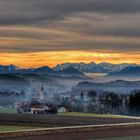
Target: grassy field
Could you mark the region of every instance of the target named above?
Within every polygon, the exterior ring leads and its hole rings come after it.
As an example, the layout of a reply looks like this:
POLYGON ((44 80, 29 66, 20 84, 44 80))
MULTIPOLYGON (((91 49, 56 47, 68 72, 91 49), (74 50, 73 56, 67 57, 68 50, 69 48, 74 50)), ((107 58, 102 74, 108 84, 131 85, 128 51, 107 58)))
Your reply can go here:
MULTIPOLYGON (((129 118, 136 119, 140 119, 140 117, 134 117, 119 115, 105 114, 101 114, 87 113, 73 112, 68 112, 64 113, 58 113, 58 115, 67 116, 75 116, 90 117, 95 117, 110 118, 129 118)), ((0 113, 17 113, 17 110, 13 108, 9 108, 3 107, 1 108, 0 109, 0 113)))
POLYGON ((1 107, 0 109, 0 113, 16 113, 18 111, 16 109, 12 108, 1 107))
POLYGON ((86 113, 72 112, 68 112, 64 113, 58 113, 58 115, 71 116, 77 116, 90 117, 100 117, 107 118, 105 117, 109 118, 107 117, 114 118, 130 118, 127 116, 118 115, 104 114, 98 114, 90 113, 86 113))
POLYGON ((30 127, 22 126, 14 126, 4 125, 0 125, 0 134, 1 132, 12 131, 16 131, 23 130, 34 129, 34 127, 30 127))
POLYGON ((97 139, 93 139, 96 140, 140 140, 140 136, 134 136, 132 137, 126 137, 114 138, 109 138, 97 139))
MULTIPOLYGON (((132 117, 120 115, 105 114, 101 114, 87 113, 73 112, 68 112, 64 113, 58 113, 58 115, 69 116, 75 116, 90 117, 98 117, 109 118, 107 117, 112 118, 127 118, 140 119, 140 118, 136 117, 132 117)), ((0 113, 17 113, 17 110, 13 108, 9 108, 3 107, 1 108, 0 109, 0 113)))

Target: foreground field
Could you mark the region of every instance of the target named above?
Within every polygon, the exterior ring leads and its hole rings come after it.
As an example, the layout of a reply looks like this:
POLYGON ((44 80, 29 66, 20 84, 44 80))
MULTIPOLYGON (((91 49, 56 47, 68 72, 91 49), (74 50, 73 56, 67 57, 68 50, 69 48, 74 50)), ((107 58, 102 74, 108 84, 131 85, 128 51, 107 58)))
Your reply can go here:
POLYGON ((140 136, 136 136, 130 137, 132 136, 128 137, 122 137, 114 138, 110 138, 98 139, 92 139, 95 140, 140 140, 140 136))
POLYGON ((139 140, 140 131, 140 127, 136 127, 134 128, 127 128, 113 129, 115 128, 110 129, 96 130, 91 131, 87 130, 83 132, 84 131, 70 132, 57 133, 47 134, 35 135, 29 136, 25 135, 21 137, 7 138, 3 139, 6 140, 139 140))
POLYGON ((58 113, 58 115, 67 116, 75 116, 88 117, 94 117, 107 118, 133 118, 140 119, 139 117, 132 117, 120 115, 104 114, 100 114, 88 113, 72 112, 67 112, 65 113, 58 113))
POLYGON ((11 126, 7 125, 0 125, 0 134, 1 132, 14 131, 25 130, 34 129, 34 127, 30 127, 20 126, 13 126, 9 125, 11 126))
POLYGON ((55 115, 51 115, 27 114, 2 114, 4 113, 0 114, 0 124, 8 124, 16 125, 18 124, 22 126, 25 125, 34 126, 38 126, 43 127, 41 126, 47 127, 68 126, 91 125, 108 124, 126 123, 136 122, 140 122, 140 119, 138 119, 123 117, 124 116, 120 117, 107 115, 96 115, 92 114, 76 113, 68 113, 55 115))
MULTIPOLYGON (((115 124, 126 123, 132 123, 138 124, 140 123, 140 119, 124 117, 124 116, 104 115, 91 114, 81 113, 59 113, 61 114, 53 115, 48 115, 22 114, 0 114, 0 124, 19 125, 23 126, 24 125, 34 127, 32 126, 41 127, 46 127, 44 128, 51 127, 75 126, 96 125, 100 125, 111 124, 114 126, 109 129, 110 127, 107 126, 107 129, 97 130, 92 130, 86 129, 83 131, 70 132, 64 133, 61 130, 61 133, 56 134, 50 135, 45 135, 47 134, 43 133, 40 135, 35 135, 37 134, 30 136, 18 137, 6 139, 4 140, 28 140, 26 139, 35 140, 42 140, 46 139, 55 140, 57 139, 62 140, 91 140, 100 138, 104 138, 103 140, 106 138, 119 137, 139 136, 140 134, 140 126, 137 126, 137 125, 132 128, 128 128, 127 126, 124 127, 114 128, 115 124)), ((120 138, 116 140, 124 140, 120 138)), ((138 139, 134 139, 132 140, 136 140, 138 139)), ((22 130, 25 128, 21 129, 22 130)))

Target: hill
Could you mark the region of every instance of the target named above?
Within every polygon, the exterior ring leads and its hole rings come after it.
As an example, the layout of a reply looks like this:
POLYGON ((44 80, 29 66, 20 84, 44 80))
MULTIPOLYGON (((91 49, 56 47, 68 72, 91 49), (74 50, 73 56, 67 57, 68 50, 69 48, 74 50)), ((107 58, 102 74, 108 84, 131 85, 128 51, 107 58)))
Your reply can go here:
POLYGON ((118 72, 110 73, 106 76, 109 77, 140 77, 140 67, 138 66, 131 66, 127 67, 124 69, 118 72))

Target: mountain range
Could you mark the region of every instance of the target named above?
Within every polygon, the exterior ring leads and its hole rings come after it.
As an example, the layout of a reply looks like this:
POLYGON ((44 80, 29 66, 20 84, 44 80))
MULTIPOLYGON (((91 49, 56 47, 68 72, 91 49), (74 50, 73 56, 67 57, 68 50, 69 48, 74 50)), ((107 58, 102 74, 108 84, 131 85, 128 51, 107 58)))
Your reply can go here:
POLYGON ((79 71, 76 69, 72 67, 68 67, 64 69, 59 71, 55 71, 54 69, 47 66, 43 66, 38 68, 32 68, 24 69, 17 67, 13 65, 4 66, 0 65, 0 74, 40 74, 55 75, 70 76, 84 76, 84 73, 79 71))
POLYGON ((131 66, 139 66, 136 64, 129 64, 125 63, 121 64, 113 64, 104 62, 97 64, 93 62, 87 64, 85 63, 70 63, 58 64, 55 68, 54 66, 54 70, 59 71, 65 69, 69 67, 72 67, 80 71, 80 72, 89 73, 106 73, 117 72, 123 70, 123 69, 128 67, 131 66))
POLYGON ((56 75, 73 76, 84 76, 84 73, 109 73, 109 76, 113 76, 117 75, 126 74, 128 73, 133 75, 134 73, 136 76, 136 72, 138 75, 140 72, 140 66, 136 64, 126 64, 128 63, 120 64, 113 64, 104 62, 99 64, 93 62, 88 64, 82 63, 68 63, 60 64, 56 66, 53 68, 47 67, 49 66, 44 66, 36 68, 33 68, 23 69, 13 65, 10 65, 6 66, 0 65, 0 74, 11 74, 15 73, 28 74, 41 74, 56 75))

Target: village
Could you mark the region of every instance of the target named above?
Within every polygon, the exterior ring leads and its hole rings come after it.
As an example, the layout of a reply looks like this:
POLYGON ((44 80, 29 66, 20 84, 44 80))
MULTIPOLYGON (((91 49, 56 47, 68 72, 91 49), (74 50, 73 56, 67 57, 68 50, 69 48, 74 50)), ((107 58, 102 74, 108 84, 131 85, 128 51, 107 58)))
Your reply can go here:
POLYGON ((17 113, 21 113, 36 114, 54 114, 64 112, 68 112, 68 109, 63 105, 61 105, 53 106, 51 102, 51 104, 47 103, 46 102, 44 98, 45 94, 44 96, 44 90, 43 86, 42 86, 39 92, 35 95, 34 96, 32 100, 33 101, 27 102, 16 102, 14 106, 17 110, 17 113))
POLYGON ((116 93, 112 92, 105 92, 101 94, 98 94, 94 91, 88 91, 76 93, 65 93, 58 95, 60 96, 55 97, 55 100, 46 100, 46 91, 45 91, 43 86, 41 86, 41 87, 36 94, 33 94, 32 100, 28 101, 21 101, 15 102, 14 107, 15 108, 17 109, 17 113, 37 114, 54 114, 68 112, 83 112, 88 113, 107 114, 126 115, 131 115, 132 113, 136 115, 137 111, 134 112, 133 107, 137 108, 138 105, 133 103, 133 99, 134 100, 138 99, 137 95, 139 95, 139 91, 133 91, 132 94, 120 95, 116 93))

